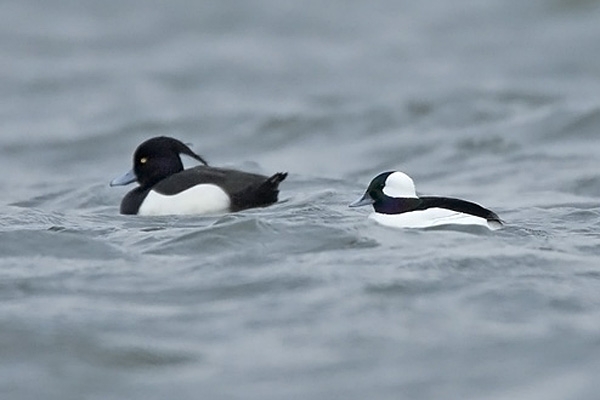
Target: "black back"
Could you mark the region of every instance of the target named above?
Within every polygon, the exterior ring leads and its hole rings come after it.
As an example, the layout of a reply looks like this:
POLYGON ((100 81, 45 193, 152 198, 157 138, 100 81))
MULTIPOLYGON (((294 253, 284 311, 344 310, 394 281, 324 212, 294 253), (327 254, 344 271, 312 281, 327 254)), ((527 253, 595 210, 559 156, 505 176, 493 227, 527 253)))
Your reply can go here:
POLYGON ((214 184, 219 186, 228 193, 236 193, 250 186, 266 182, 267 176, 230 169, 219 168, 204 166, 197 166, 172 175, 157 183, 153 188, 156 192, 166 195, 174 195, 199 184, 214 184))

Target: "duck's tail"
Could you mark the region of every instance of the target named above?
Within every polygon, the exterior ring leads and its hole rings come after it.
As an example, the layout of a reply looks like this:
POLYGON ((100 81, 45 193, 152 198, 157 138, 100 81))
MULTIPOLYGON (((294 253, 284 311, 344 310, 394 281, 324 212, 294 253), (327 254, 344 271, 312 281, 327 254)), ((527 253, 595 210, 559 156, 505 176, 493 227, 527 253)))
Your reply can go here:
POLYGON ((263 182, 258 185, 254 185, 248 188, 240 197, 240 199, 244 199, 240 204, 239 208, 232 211, 238 211, 244 209, 256 207, 264 207, 272 204, 278 202, 279 184, 288 176, 287 172, 279 172, 268 178, 263 182))
POLYGON ((257 190, 256 196, 257 206, 266 206, 274 203, 278 201, 279 188, 279 184, 288 176, 287 172, 279 172, 268 178, 265 182, 261 184, 257 190))
POLYGON ((289 173, 285 172, 279 172, 268 178, 266 182, 262 185, 271 185, 276 191, 277 189, 279 184, 284 180, 285 180, 289 173))

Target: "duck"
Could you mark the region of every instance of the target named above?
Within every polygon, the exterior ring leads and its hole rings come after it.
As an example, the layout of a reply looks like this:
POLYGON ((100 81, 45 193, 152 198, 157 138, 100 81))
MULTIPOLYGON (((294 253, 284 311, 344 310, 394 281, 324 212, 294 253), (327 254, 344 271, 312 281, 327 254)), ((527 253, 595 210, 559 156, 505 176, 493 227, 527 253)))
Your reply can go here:
POLYGON ((120 214, 149 216, 203 214, 215 214, 240 211, 251 208, 268 206, 278 202, 279 185, 287 176, 287 172, 281 172, 268 176, 231 169, 209 166, 205 159, 191 150, 189 146, 177 139, 165 136, 150 138, 140 144, 134 152, 132 170, 110 181, 111 187, 128 185, 137 181, 138 186, 126 194, 122 200, 120 207, 120 214), (182 155, 189 156, 202 164, 185 170, 181 159, 182 155))
POLYGON ((450 197, 428 196, 418 196, 413 180, 405 173, 398 171, 386 171, 372 179, 363 196, 349 205, 350 207, 373 206, 374 212, 368 216, 378 223, 389 227, 402 228, 426 228, 447 225, 472 225, 483 226, 491 230, 496 230, 502 228, 504 223, 497 214, 490 210, 470 201, 450 197))

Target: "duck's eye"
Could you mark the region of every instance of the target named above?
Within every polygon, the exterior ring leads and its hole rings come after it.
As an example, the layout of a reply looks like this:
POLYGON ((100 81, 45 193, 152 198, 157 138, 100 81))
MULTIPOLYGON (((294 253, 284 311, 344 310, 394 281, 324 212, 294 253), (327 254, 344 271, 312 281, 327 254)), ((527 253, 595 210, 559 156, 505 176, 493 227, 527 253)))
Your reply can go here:
POLYGON ((146 157, 144 157, 139 160, 140 164, 146 164, 148 160, 148 158, 146 157))

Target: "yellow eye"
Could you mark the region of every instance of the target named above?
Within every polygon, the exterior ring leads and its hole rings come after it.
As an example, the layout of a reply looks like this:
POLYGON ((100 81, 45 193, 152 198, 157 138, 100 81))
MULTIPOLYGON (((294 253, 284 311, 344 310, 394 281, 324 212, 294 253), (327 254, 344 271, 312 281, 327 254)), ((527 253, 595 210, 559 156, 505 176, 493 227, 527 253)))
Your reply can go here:
POLYGON ((143 164, 147 163, 148 159, 147 157, 142 157, 144 158, 141 158, 139 162, 142 164, 143 164))

